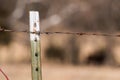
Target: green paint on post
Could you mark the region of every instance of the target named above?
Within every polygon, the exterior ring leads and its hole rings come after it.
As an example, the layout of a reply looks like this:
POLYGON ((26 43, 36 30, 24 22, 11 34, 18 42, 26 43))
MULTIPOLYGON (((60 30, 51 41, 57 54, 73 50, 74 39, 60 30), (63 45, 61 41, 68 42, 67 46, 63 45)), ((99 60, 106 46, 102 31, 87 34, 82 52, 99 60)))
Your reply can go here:
POLYGON ((30 11, 30 33, 31 31, 30 35, 31 49, 32 65, 31 63, 32 69, 32 80, 42 80, 41 67, 41 62, 40 59, 41 61, 40 57, 41 59, 40 50, 40 38, 39 34, 36 33, 39 31, 40 31, 39 24, 39 13, 36 11, 30 11))

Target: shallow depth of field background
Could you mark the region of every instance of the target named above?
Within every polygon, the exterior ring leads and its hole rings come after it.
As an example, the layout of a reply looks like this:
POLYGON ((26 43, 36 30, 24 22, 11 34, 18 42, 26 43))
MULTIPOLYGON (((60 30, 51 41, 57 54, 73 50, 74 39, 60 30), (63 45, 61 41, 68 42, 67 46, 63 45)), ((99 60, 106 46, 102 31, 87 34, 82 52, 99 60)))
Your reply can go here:
MULTIPOLYGON (((40 19, 41 31, 45 31, 54 32, 58 31, 61 32, 97 32, 102 33, 119 34, 120 30, 120 0, 21 0, 0 0, 0 26, 6 29, 19 30, 29 30, 29 10, 35 10, 39 11, 40 15, 40 19)), ((42 69, 42 76, 43 80, 120 80, 120 37, 112 37, 94 36, 88 35, 82 36, 74 35, 58 34, 54 34, 50 35, 42 34, 40 38, 41 38, 41 47, 42 69)), ((31 55, 29 35, 28 33, 16 32, 0 32, 0 66, 8 76, 12 80, 31 80, 31 55)), ((0 72, 0 80, 6 80, 1 73, 0 72)))

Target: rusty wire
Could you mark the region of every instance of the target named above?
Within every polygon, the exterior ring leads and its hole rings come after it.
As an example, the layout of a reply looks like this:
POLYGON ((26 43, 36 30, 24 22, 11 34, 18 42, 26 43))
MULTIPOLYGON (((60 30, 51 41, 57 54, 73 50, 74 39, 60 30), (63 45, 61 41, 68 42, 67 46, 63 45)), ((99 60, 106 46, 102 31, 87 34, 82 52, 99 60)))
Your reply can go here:
POLYGON ((116 37, 120 37, 120 34, 115 34, 103 33, 98 33, 90 32, 92 33, 88 32, 40 32, 40 34, 68 34, 81 36, 87 35, 90 36, 88 35, 99 36, 107 36, 116 37))
POLYGON ((116 37, 120 37, 120 34, 116 34, 106 33, 102 33, 98 32, 100 33, 96 32, 47 32, 49 31, 45 32, 47 31, 43 32, 38 32, 40 31, 36 32, 31 32, 27 30, 15 30, 5 29, 0 27, 0 32, 10 32, 23 33, 29 33, 41 35, 42 34, 50 35, 53 34, 61 34, 74 35, 83 36, 87 35, 100 36, 105 36, 116 37))

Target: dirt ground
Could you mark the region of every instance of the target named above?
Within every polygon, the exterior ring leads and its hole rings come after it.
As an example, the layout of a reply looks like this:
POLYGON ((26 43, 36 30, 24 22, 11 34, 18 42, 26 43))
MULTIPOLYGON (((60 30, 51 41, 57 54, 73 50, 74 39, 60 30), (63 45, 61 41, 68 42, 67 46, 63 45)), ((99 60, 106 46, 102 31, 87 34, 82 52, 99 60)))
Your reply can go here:
MULTIPOLYGON (((120 80, 120 68, 111 67, 107 66, 100 66, 102 67, 96 66, 98 67, 92 66, 77 66, 67 65, 63 65, 47 64, 43 64, 42 67, 42 80, 120 80)), ((31 80, 31 68, 30 64, 16 64, 12 65, 8 64, 10 65, 6 64, 8 65, 0 65, 0 66, 8 76, 10 80, 31 80)), ((1 79, 0 77, 0 80, 4 80, 6 79, 1 79)), ((0 76, 1 78, 1 73, 0 76)))

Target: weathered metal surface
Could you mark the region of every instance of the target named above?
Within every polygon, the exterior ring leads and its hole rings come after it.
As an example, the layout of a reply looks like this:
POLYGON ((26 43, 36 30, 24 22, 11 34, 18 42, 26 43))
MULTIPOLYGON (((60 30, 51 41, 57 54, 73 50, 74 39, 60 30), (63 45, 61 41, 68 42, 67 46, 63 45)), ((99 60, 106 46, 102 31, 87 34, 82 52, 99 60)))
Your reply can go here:
POLYGON ((42 80, 41 69, 40 53, 40 38, 39 34, 36 33, 40 31, 39 24, 39 13, 36 11, 30 11, 30 34, 31 48, 32 52, 31 50, 32 55, 31 53, 32 61, 32 80, 42 80))

